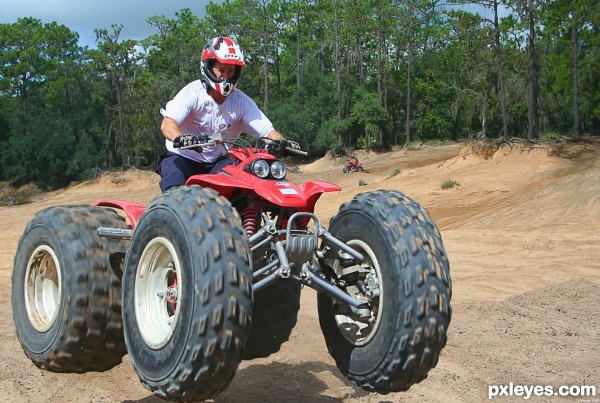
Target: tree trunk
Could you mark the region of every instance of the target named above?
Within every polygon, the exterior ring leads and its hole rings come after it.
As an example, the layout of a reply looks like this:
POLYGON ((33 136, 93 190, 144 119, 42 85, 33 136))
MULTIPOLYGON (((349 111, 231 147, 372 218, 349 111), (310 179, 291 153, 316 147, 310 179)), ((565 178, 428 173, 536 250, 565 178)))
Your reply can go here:
MULTIPOLYGON (((387 113, 387 88, 386 61, 388 56, 387 49, 387 44, 385 24, 383 15, 379 15, 378 22, 378 48, 378 66, 377 79, 379 98, 387 113)), ((380 127, 378 130, 378 137, 377 142, 378 146, 383 146, 383 131, 380 127)))
POLYGON ((268 58, 269 54, 268 49, 268 35, 266 32, 266 26, 265 29, 265 34, 263 35, 263 39, 264 43, 263 43, 264 71, 264 94, 263 107, 266 112, 268 110, 269 96, 269 74, 268 58))
POLYGON ((411 87, 412 65, 412 60, 411 41, 409 40, 408 46, 407 75, 407 79, 406 102, 406 123, 405 130, 406 144, 408 144, 412 141, 411 136, 410 130, 411 120, 411 87))
POLYGON ((528 4, 529 39, 529 79, 528 102, 528 141, 539 140, 539 118, 538 101, 539 95, 537 75, 537 63, 535 43, 536 38, 535 29, 535 13, 533 1, 530 0, 528 4))
POLYGON ((112 147, 112 130, 113 122, 112 124, 112 119, 111 117, 109 124, 108 130, 107 132, 107 136, 106 151, 107 149, 106 161, 107 167, 110 168, 113 166, 113 155, 111 145, 112 147))
POLYGON ((405 130, 406 144, 408 144, 412 141, 410 129, 411 125, 411 100, 412 96, 411 93, 413 58, 413 54, 412 50, 413 44, 413 31, 415 15, 414 6, 412 3, 410 6, 408 18, 408 30, 407 35, 408 39, 407 44, 407 61, 406 106, 406 123, 405 130))
POLYGON ((117 95, 117 107, 119 122, 119 127, 121 148, 121 152, 122 158, 121 167, 122 171, 125 171, 126 158, 125 147, 125 133, 123 119, 123 109, 121 93, 120 84, 121 80, 116 76, 114 78, 115 83, 115 87, 117 95))
POLYGON ((575 17, 575 11, 573 11, 573 23, 571 29, 572 53, 573 84, 573 118, 574 130, 573 135, 574 139, 579 139, 581 134, 580 131, 579 102, 579 89, 578 66, 578 35, 577 30, 579 25, 575 17))
POLYGON ((501 48, 500 31, 498 16, 498 1, 494 1, 493 5, 494 23, 494 44, 496 59, 496 69, 498 80, 498 87, 502 117, 503 127, 502 132, 504 141, 508 141, 510 139, 509 124, 509 114, 506 98, 506 89, 504 80, 502 52, 501 48))
POLYGON ((483 97, 482 98, 482 102, 483 104, 481 110, 481 132, 479 140, 486 140, 487 136, 487 114, 488 100, 487 93, 484 93, 483 97))
POLYGON ((296 14, 297 21, 296 42, 296 81, 297 89, 300 90, 301 76, 301 30, 300 21, 301 17, 300 12, 300 7, 299 7, 296 14))
MULTIPOLYGON (((334 13, 335 39, 335 52, 336 80, 337 102, 337 115, 338 121, 341 121, 343 116, 342 111, 342 77, 341 78, 342 70, 341 59, 340 40, 339 21, 337 11, 335 8, 334 13)), ((337 135, 338 139, 338 144, 341 145, 343 144, 343 140, 342 133, 338 131, 337 135)))

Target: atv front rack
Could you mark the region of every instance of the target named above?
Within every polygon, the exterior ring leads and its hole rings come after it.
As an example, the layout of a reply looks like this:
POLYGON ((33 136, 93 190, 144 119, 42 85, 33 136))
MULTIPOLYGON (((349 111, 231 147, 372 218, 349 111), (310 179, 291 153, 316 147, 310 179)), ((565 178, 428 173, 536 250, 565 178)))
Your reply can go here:
POLYGON ((253 292, 256 293, 277 281, 290 278, 318 291, 327 293, 336 300, 349 306, 352 313, 360 317, 370 317, 371 313, 369 304, 359 301, 325 278, 320 266, 320 261, 326 258, 339 260, 344 267, 359 264, 364 261, 364 256, 360 253, 335 237, 322 226, 315 214, 306 212, 297 212, 289 217, 286 230, 277 230, 275 222, 266 215, 262 215, 266 225, 249 238, 252 253, 270 243, 271 249, 276 252, 277 258, 253 273, 253 292), (314 232, 303 230, 293 230, 295 221, 299 220, 303 221, 307 218, 313 221, 314 232), (318 250, 318 238, 323 240, 323 248, 318 250))

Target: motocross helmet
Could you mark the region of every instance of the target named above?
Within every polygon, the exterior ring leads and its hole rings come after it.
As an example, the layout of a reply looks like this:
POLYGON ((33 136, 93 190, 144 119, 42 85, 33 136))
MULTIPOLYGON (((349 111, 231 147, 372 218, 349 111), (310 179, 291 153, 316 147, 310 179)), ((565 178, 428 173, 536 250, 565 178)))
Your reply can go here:
POLYGON ((220 36, 212 39, 206 44, 202 52, 201 61, 201 70, 204 82, 218 93, 226 97, 234 90, 237 82, 241 74, 241 69, 245 64, 243 53, 237 43, 232 39, 226 36, 220 36), (216 77, 212 68, 216 61, 226 65, 235 65, 235 72, 232 78, 228 79, 221 79, 216 77))

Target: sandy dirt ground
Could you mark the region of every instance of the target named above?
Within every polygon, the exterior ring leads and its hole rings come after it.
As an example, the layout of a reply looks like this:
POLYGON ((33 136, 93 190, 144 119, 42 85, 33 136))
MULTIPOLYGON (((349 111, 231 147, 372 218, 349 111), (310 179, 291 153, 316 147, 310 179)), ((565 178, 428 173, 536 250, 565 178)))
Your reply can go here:
MULTIPOLYGON (((327 223, 342 203, 360 192, 385 188, 400 190, 423 205, 440 228, 451 266, 453 316, 448 335, 448 343, 430 376, 407 392, 384 395, 370 394, 350 384, 338 371, 328 353, 318 323, 315 291, 304 289, 298 324, 289 340, 279 352, 266 359, 243 361, 230 387, 213 400, 217 402, 475 402, 488 400, 488 385, 537 385, 558 387, 564 385, 594 385, 598 389, 596 397, 532 396, 528 401, 600 401, 600 142, 589 139, 580 143, 527 146, 520 144, 506 145, 497 150, 465 144, 424 145, 416 150, 399 150, 384 154, 358 154, 368 172, 342 174, 342 161, 328 157, 302 166, 290 177, 299 183, 315 179, 335 182, 343 187, 342 192, 323 195, 316 208, 322 222, 327 223), (441 189, 443 181, 455 181, 453 188, 441 189)), ((63 191, 33 195, 33 203, 0 207, 0 282, 4 291, 0 297, 0 359, 0 400, 14 402, 161 402, 141 385, 126 355, 122 364, 104 373, 60 374, 41 371, 26 358, 17 340, 10 303, 12 262, 21 233, 36 211, 51 205, 86 203, 102 198, 115 198, 147 203, 158 193, 156 174, 133 170, 120 174, 107 174, 95 182, 76 185, 63 191)), ((521 397, 500 397, 493 400, 522 401, 521 397)))

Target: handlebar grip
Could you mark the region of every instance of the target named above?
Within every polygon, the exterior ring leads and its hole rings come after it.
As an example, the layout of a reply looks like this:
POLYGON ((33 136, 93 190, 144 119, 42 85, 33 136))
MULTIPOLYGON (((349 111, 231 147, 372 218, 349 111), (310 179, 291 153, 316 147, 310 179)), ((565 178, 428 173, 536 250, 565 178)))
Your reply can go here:
POLYGON ((297 149, 289 147, 286 147, 286 151, 292 153, 293 153, 304 156, 308 156, 308 152, 307 152, 297 149))

